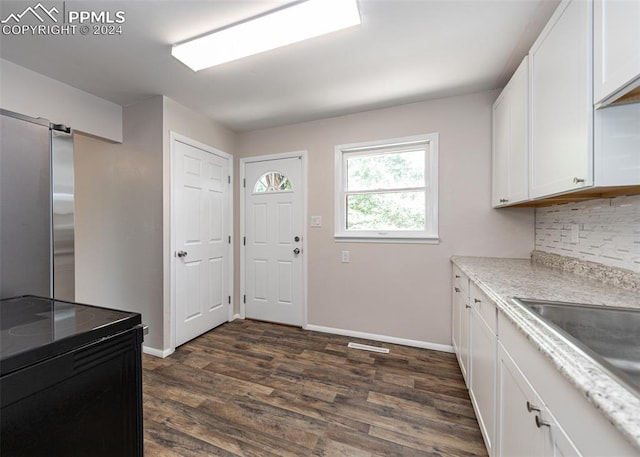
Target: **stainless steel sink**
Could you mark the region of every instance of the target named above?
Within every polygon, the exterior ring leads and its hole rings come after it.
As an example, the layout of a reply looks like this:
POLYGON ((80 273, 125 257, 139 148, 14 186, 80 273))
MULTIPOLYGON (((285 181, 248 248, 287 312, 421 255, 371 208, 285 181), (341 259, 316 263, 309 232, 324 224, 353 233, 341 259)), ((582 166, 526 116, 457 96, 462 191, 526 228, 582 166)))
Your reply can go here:
POLYGON ((533 299, 514 298, 513 302, 522 306, 545 323, 558 334, 591 357, 611 374, 632 389, 636 394, 640 396, 640 309, 635 309, 537 300, 533 299))

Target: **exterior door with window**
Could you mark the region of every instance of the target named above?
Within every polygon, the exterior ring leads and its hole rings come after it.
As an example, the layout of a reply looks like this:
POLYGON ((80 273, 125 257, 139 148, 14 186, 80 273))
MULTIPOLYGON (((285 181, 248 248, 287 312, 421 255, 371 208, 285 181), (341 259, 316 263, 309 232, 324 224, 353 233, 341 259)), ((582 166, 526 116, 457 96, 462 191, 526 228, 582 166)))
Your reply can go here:
POLYGON ((249 318, 300 326, 303 324, 303 262, 302 263, 303 207, 302 162, 301 156, 283 159, 246 162, 244 171, 245 215, 245 260, 244 264, 245 282, 245 316, 249 318))
POLYGON ((189 143, 185 140, 173 139, 172 146, 174 175, 173 198, 173 221, 175 242, 174 263, 175 286, 176 347, 200 335, 229 320, 229 282, 230 248, 229 240, 230 194, 230 156, 221 152, 202 148, 189 143))

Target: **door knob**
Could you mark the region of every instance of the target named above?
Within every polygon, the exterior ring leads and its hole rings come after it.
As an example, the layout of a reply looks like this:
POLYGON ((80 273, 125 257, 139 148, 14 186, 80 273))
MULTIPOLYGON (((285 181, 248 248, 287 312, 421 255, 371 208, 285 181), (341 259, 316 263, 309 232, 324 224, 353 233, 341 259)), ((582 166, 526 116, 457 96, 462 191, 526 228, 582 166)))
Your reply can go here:
POLYGON ((299 242, 300 241, 300 237, 299 236, 295 236, 294 239, 295 242, 299 242))
POLYGON ((293 251, 293 253, 297 255, 301 253, 299 252, 301 252, 299 248, 295 248, 293 251))
POLYGON ((177 257, 182 258, 187 256, 189 254, 185 251, 180 250, 180 251, 177 252, 177 257))

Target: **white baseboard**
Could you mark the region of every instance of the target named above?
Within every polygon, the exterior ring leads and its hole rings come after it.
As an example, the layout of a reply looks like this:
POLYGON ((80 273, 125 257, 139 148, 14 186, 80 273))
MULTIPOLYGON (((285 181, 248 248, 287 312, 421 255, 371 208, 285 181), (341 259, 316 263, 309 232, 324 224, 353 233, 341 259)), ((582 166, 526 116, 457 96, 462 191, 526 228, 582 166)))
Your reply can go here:
POLYGON ((157 357, 164 358, 165 358, 172 354, 175 350, 170 348, 171 349, 161 350, 149 347, 143 345, 143 352, 146 354, 157 357))
POLYGON ((240 315, 241 314, 234 314, 232 318, 229 322, 233 321, 237 319, 242 319, 240 315))
POLYGON ((308 330, 353 337, 401 345, 426 349, 452 353, 454 352, 452 345, 445 345, 416 340, 407 339, 389 336, 342 329, 320 326, 311 324, 307 324, 304 328, 308 330))

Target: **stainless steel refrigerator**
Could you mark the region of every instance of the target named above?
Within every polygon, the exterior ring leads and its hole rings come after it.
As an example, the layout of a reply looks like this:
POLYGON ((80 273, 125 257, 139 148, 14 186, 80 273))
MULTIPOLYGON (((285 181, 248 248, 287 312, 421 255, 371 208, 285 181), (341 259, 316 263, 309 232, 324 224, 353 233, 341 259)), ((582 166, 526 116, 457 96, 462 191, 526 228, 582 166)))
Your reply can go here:
POLYGON ((70 129, 39 118, 33 118, 4 110, 0 110, 0 299, 27 294, 70 300, 75 299, 74 270, 74 194, 73 141, 70 129))

